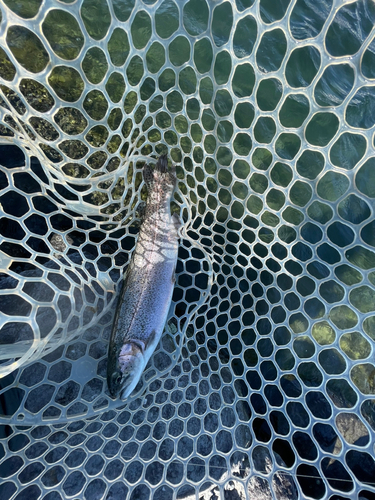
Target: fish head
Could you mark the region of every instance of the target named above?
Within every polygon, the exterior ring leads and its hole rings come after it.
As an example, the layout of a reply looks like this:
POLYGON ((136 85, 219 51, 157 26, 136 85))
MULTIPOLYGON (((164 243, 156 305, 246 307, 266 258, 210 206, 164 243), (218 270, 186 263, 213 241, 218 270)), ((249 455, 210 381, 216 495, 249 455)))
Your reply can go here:
POLYGON ((115 398, 119 396, 123 399, 127 398, 137 385, 145 367, 144 352, 143 345, 130 341, 123 345, 121 349, 115 364, 114 369, 109 370, 107 378, 108 386, 110 394, 115 398))

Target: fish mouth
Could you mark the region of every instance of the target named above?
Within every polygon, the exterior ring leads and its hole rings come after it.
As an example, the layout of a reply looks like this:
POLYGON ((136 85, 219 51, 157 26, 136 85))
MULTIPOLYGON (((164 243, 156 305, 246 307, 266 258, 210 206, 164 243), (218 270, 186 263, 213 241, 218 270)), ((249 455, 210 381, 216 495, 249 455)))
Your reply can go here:
MULTIPOLYGON (((120 398, 123 400, 129 397, 132 392, 134 389, 133 384, 131 384, 126 387, 122 389, 122 391, 120 395, 120 398)), ((130 378, 130 377, 131 376, 127 377, 130 378)))
POLYGON ((142 366, 138 372, 138 370, 131 373, 123 380, 121 389, 120 390, 120 399, 123 400, 127 399, 132 393, 140 380, 143 373, 144 366, 142 364, 142 366))

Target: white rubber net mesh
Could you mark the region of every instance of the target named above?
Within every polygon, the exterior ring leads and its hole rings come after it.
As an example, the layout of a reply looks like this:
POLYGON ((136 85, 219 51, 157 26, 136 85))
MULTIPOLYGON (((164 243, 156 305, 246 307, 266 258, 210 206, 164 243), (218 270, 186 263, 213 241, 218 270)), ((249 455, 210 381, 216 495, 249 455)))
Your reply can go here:
POLYGON ((375 194, 375 5, 374 0, 241 0, 231 1, 182 0, 1 0, 0 5, 0 293, 0 496, 1 500, 82 498, 86 500, 262 499, 293 500, 298 498, 375 500, 374 432, 375 428, 375 224, 373 215, 375 194), (120 280, 135 244, 139 226, 138 207, 147 196, 141 173, 145 161, 166 152, 177 166, 178 186, 171 208, 184 218, 175 290, 165 333, 134 395, 126 402, 111 400, 106 388, 106 360, 109 336, 120 280))

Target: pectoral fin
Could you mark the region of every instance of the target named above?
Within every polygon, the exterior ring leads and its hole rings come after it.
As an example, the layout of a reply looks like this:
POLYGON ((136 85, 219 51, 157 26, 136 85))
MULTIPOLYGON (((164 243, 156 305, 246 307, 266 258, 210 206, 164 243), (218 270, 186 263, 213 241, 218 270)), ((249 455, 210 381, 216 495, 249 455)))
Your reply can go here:
POLYGON ((154 344, 156 339, 156 330, 153 330, 147 340, 146 345, 147 347, 154 344))
POLYGON ((172 217, 172 221, 177 232, 181 227, 182 227, 183 223, 180 217, 177 213, 173 213, 172 217))

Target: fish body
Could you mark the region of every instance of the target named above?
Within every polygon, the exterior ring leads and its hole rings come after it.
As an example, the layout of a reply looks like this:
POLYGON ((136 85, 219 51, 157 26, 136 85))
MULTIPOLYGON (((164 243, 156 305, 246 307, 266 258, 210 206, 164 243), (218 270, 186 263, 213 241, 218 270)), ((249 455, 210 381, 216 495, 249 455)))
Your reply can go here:
POLYGON ((161 156, 154 169, 146 164, 144 168, 144 177, 148 190, 148 197, 137 243, 130 263, 124 277, 122 290, 119 299, 110 339, 108 356, 107 379, 109 391, 113 397, 127 398, 135 388, 145 368, 161 337, 169 310, 173 292, 178 251, 178 232, 180 225, 179 217, 170 215, 170 199, 176 184, 175 174, 168 171, 166 156, 161 156))

